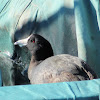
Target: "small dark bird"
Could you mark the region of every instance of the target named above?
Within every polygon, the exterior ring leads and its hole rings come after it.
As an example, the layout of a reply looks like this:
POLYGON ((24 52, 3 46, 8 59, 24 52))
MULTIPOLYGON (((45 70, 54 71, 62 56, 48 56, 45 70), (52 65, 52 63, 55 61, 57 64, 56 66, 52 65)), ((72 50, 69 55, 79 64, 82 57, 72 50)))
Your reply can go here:
MULTIPOLYGON (((33 34, 26 40, 28 40, 27 45, 27 47, 30 51, 32 55, 28 71, 28 77, 30 81, 31 84, 35 84, 50 83, 63 82, 70 81, 74 81, 89 80, 96 79, 97 77, 97 75, 95 73, 84 61, 77 57, 66 54, 63 54, 54 56, 53 51, 53 50, 50 43, 44 38, 41 36, 37 34, 33 34)), ((19 44, 20 43, 16 42, 15 45, 19 44)))

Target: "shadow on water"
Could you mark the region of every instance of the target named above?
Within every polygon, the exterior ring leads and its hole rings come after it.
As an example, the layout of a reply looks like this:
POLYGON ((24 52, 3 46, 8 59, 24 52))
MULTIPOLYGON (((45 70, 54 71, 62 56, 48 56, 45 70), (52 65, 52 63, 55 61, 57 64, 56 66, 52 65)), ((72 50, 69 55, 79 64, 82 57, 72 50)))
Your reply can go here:
MULTIPOLYGON (((77 55, 77 44, 75 29, 75 24, 74 13, 74 9, 70 9, 63 7, 59 9, 55 14, 51 16, 47 19, 42 21, 41 22, 37 20, 38 12, 37 13, 34 20, 32 21, 29 20, 27 23, 23 25, 21 29, 16 31, 15 33, 14 40, 16 41, 20 39, 26 38, 27 37, 31 34, 37 33, 35 34, 40 34, 46 38, 48 40, 50 40, 52 46, 55 53, 55 54, 66 53, 74 55, 78 56, 77 55), (70 15, 72 19, 70 19, 71 20, 73 20, 71 24, 70 23, 70 21, 69 21, 70 15), (76 52, 70 52, 72 51, 67 48, 69 48, 75 51, 76 52), (70 31, 73 29, 70 27, 74 27, 73 30, 74 31, 70 31), (71 38, 72 39, 74 39, 72 43, 71 38), (69 27, 68 24, 70 24, 69 27), (71 39, 69 39, 70 37, 71 39), (71 47, 70 45, 71 43, 71 47), (74 26, 71 26, 72 25, 74 26)), ((20 48, 19 46, 15 46, 15 52, 13 58, 15 60, 19 60, 20 57, 21 59, 21 61, 23 65, 25 65, 24 67, 22 66, 19 67, 19 70, 17 67, 18 65, 15 66, 16 72, 17 72, 15 76, 16 76, 16 80, 19 80, 19 83, 16 84, 23 84, 21 83, 20 82, 19 75, 19 71, 21 74, 23 69, 23 71, 26 69, 27 69, 30 61, 30 54, 26 47, 24 47, 20 48), (26 68, 25 67, 26 65, 26 68)), ((27 80, 26 83, 28 82, 27 80)), ((24 74, 23 76, 25 76, 24 74)))

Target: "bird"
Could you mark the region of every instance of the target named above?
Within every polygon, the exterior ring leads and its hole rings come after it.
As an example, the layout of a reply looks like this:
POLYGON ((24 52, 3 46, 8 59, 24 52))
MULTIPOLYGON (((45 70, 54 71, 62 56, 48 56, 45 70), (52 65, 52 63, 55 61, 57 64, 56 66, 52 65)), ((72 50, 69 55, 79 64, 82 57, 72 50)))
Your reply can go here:
MULTIPOLYGON (((86 62, 78 57, 67 54, 62 54, 54 55, 52 47, 49 41, 42 36, 38 34, 32 34, 25 40, 24 38, 24 41, 27 42, 26 45, 31 54, 31 59, 28 70, 28 77, 30 81, 31 84, 41 84, 50 83, 67 82, 76 81, 89 80, 96 79, 97 77, 96 73, 93 70, 86 62)), ((22 40, 15 42, 14 45, 21 45, 22 47, 23 40, 22 40)), ((25 42, 24 44, 25 47, 25 42)))

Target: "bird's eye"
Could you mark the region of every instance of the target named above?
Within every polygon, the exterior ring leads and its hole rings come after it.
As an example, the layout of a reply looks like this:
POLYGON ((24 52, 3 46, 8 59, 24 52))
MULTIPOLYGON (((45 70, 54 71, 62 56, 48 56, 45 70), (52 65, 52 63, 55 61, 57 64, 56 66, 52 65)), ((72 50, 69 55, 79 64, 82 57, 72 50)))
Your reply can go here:
POLYGON ((32 42, 35 43, 35 41, 32 42))
POLYGON ((35 43, 35 40, 31 40, 32 43, 35 43))

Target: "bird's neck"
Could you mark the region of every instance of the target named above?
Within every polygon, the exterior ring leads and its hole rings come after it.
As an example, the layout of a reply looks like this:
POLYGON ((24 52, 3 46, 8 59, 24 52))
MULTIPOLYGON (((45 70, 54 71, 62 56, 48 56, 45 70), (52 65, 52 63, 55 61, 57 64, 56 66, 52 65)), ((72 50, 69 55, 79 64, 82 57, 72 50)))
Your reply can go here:
POLYGON ((30 64, 28 70, 28 78, 30 79, 31 78, 31 74, 32 72, 38 64, 39 64, 43 61, 37 61, 35 58, 35 56, 32 56, 31 59, 30 64))
POLYGON ((30 63, 34 63, 37 62, 35 56, 33 56, 32 54, 30 63))

